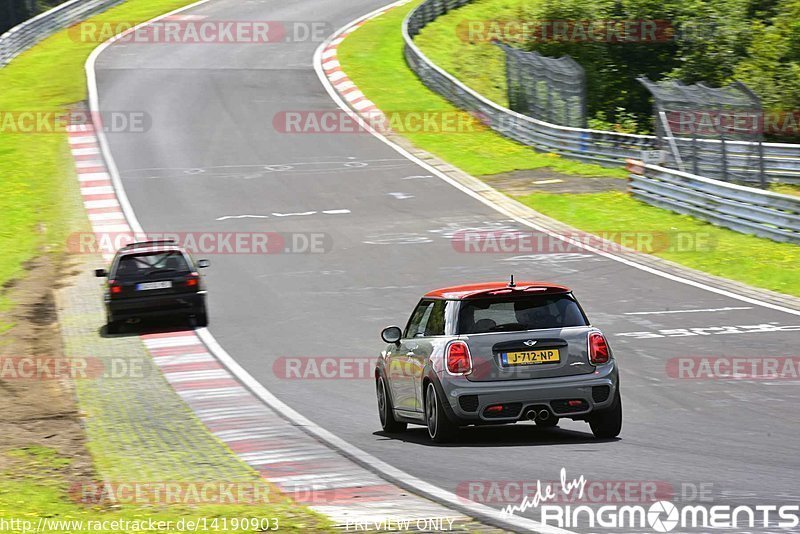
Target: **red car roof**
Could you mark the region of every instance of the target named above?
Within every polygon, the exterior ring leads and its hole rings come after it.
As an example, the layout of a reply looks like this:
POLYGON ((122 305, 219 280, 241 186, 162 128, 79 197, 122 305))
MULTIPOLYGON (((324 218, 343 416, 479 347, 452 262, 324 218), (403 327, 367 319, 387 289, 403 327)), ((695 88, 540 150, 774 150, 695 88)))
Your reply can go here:
POLYGON ((428 292, 424 297, 433 298, 456 299, 463 299, 481 296, 490 297, 499 295, 498 290, 508 290, 508 292, 521 292, 526 291, 531 292, 535 291, 545 293, 558 293, 571 291, 568 287, 560 285, 542 282, 530 281, 522 281, 516 282, 514 287, 509 287, 508 282, 493 282, 446 287, 428 292))

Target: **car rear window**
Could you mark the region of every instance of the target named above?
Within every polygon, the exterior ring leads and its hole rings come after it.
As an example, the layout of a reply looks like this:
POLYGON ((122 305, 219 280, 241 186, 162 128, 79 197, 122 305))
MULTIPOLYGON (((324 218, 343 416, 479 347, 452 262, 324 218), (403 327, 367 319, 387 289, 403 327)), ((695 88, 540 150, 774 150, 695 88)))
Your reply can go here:
POLYGON ((190 271, 189 266, 183 254, 178 251, 168 251, 166 252, 155 252, 125 255, 120 258, 114 277, 119 278, 145 278, 161 274, 166 275, 177 273, 185 273, 190 271))
POLYGON ((549 295, 506 296, 494 298, 483 298, 463 301, 459 314, 458 330, 460 334, 467 334, 570 327, 588 325, 588 321, 573 297, 568 294, 549 295))

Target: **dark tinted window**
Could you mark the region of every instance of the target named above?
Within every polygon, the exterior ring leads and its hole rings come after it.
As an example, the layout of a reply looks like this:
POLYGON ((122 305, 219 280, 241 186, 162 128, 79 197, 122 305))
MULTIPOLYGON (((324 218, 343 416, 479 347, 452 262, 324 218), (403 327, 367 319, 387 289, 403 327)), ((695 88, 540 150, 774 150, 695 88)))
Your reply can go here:
POLYGON ((559 294, 557 295, 539 295, 509 296, 463 301, 459 316, 459 333, 463 334, 555 328, 588 325, 587 321, 571 294, 559 294))
POLYGON ((432 310, 434 302, 430 300, 425 301, 421 301, 414 310, 407 326, 404 337, 407 338, 419 337, 425 335, 425 327, 432 310))
POLYGON ((443 300, 436 300, 433 304, 431 311, 424 329, 424 336, 436 336, 445 334, 445 312, 446 302, 443 300))
POLYGON ((153 276, 160 274, 185 273, 191 271, 188 264, 182 253, 175 251, 168 251, 166 252, 156 252, 126 255, 120 258, 116 271, 113 276, 117 278, 135 278, 153 276))

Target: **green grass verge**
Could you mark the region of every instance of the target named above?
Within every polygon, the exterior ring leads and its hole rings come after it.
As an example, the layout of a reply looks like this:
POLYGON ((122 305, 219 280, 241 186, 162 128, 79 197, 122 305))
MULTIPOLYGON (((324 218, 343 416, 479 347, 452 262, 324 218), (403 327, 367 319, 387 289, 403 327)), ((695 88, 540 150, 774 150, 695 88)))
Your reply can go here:
MULTIPOLYGON (((710 273, 764 288, 800 296, 800 247, 744 235, 640 202, 623 193, 599 193, 595 194, 537 194, 520 199, 534 209, 585 231, 611 232, 615 230, 702 233, 707 234, 713 243, 712 251, 684 252, 658 252, 658 256, 710 273)), ((363 26, 348 36, 339 47, 338 57, 344 71, 379 108, 387 112, 414 109, 452 110, 452 106, 424 86, 406 65, 402 55, 401 21, 418 2, 397 8, 363 26)), ((486 131, 474 134, 445 135, 441 134, 415 134, 407 136, 415 145, 476 176, 495 174, 512 170, 549 166, 559 171, 575 174, 599 174, 590 171, 596 168, 535 153, 492 132, 486 131)), ((459 64, 468 63, 460 75, 476 88, 480 71, 501 80, 502 75, 492 74, 491 61, 472 60, 454 46, 445 43, 444 35, 437 35, 447 25, 437 23, 417 38, 432 59, 457 74, 459 64), (443 42, 442 50, 433 50, 443 42)), ((468 6, 445 16, 451 29, 445 32, 458 43, 453 27, 460 20, 475 18, 499 19, 522 4, 522 0, 494 0, 468 6), (500 11, 495 11, 496 6, 506 6, 500 11)), ((623 171, 603 169, 607 175, 624 175, 623 171)), ((505 90, 498 86, 494 96, 505 90)))
POLYGON ((270 520, 270 526, 278 525, 280 531, 307 532, 329 532, 323 523, 314 521, 314 516, 298 513, 297 508, 286 504, 270 504, 268 509, 250 505, 134 505, 89 505, 78 503, 64 474, 71 461, 51 449, 40 446, 7 451, 0 461, 6 467, 0 471, 3 481, 0 485, 0 526, 7 533, 33 533, 41 521, 46 521, 39 532, 81 534, 116 533, 213 531, 218 532, 261 532, 260 522, 270 520), (163 528, 154 529, 150 522, 163 522, 163 528), (195 530, 190 522, 208 527, 195 530))
MULTIPOLYGON (((406 66, 402 52, 402 40, 399 29, 405 14, 420 2, 413 2, 409 5, 397 8, 357 30, 338 47, 338 57, 348 75, 371 100, 384 112, 455 112, 456 108, 441 97, 428 90, 406 66)), ((418 146, 448 161, 458 161, 461 168, 474 175, 484 175, 528 169, 551 168, 556 171, 578 175, 620 177, 625 177, 624 170, 580 163, 552 154, 537 153, 528 147, 504 138, 488 130, 443 135, 435 133, 410 133, 406 136, 418 146)))
POLYGON ((527 16, 523 15, 537 0, 489 0, 471 3, 437 18, 434 22, 425 27, 415 39, 417 46, 436 64, 487 98, 504 106, 508 106, 506 79, 505 56, 501 49, 487 40, 467 41, 461 28, 465 21, 487 20, 500 21, 530 20, 535 19, 535 15, 527 16))
POLYGON ((687 246, 687 251, 673 250, 656 251, 654 255, 702 271, 800 297, 800 247, 742 234, 714 226, 689 216, 676 214, 641 202, 619 192, 565 195, 559 194, 536 194, 516 198, 537 211, 583 230, 605 236, 614 232, 668 232, 677 242, 679 232, 690 242, 700 243, 699 251, 687 246))

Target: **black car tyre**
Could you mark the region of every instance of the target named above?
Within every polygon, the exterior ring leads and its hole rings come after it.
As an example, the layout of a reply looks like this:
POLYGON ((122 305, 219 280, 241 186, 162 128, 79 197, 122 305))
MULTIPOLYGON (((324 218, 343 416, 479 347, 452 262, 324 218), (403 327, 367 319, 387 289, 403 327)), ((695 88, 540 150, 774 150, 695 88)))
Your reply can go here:
POLYGON ((381 425, 384 431, 388 433, 398 433, 407 430, 407 424, 403 422, 399 422, 394 418, 393 407, 383 376, 379 376, 376 385, 378 405, 379 414, 381 425))
POLYGON ((117 334, 121 332, 121 322, 114 320, 112 316, 107 314, 106 319, 106 334, 117 334))
POLYGON ((589 418, 589 423, 592 431, 595 437, 605 439, 617 437, 621 431, 622 425, 622 404, 619 390, 617 390, 612 406, 606 409, 593 414, 589 418))
POLYGON ((205 306, 194 316, 194 325, 197 327, 207 327, 209 322, 208 319, 208 315, 205 306))
POLYGON ((435 389, 433 383, 429 382, 427 388, 425 398, 425 421, 429 436, 435 443, 446 443, 452 440, 458 431, 458 427, 449 420, 435 389))

